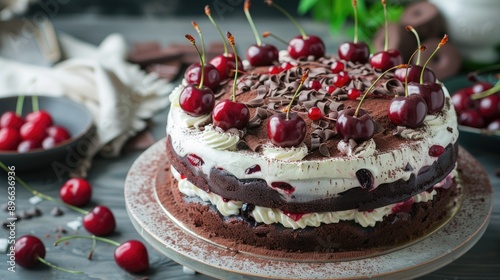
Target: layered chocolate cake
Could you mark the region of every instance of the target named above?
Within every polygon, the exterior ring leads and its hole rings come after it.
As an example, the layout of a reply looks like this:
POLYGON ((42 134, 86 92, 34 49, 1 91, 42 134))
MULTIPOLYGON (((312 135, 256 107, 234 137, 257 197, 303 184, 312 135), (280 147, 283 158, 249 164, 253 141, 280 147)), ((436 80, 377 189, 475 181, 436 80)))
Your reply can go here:
POLYGON ((279 59, 270 66, 256 66, 249 60, 244 62, 244 70, 239 69, 235 84, 230 77, 213 86, 213 101, 206 87, 189 82, 189 76, 170 94, 171 105, 168 117, 166 145, 170 165, 171 181, 166 187, 163 195, 173 197, 175 204, 173 214, 178 221, 198 235, 236 249, 261 248, 277 252, 341 252, 388 248, 407 243, 426 235, 446 220, 459 195, 459 175, 456 169, 458 153, 458 135, 456 115, 446 88, 432 79, 432 70, 425 70, 426 83, 411 82, 407 87, 399 78, 396 68, 409 76, 422 66, 398 65, 385 72, 372 66, 368 61, 355 61, 342 56, 330 56, 323 54, 299 55, 290 48, 279 52, 279 59))

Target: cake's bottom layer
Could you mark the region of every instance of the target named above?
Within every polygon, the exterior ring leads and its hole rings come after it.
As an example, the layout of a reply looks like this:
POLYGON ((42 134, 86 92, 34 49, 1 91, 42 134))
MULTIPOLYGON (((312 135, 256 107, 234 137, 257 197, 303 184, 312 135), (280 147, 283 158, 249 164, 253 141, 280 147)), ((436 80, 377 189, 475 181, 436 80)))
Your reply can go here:
MULTIPOLYGON (((239 216, 224 217, 217 211, 215 207, 197 198, 188 198, 178 190, 177 181, 170 175, 170 180, 165 188, 157 190, 160 199, 163 204, 176 204, 169 208, 174 217, 197 235, 227 247, 245 251, 254 251, 248 248, 260 248, 269 249, 277 253, 282 252, 310 252, 321 253, 366 251, 367 249, 375 251, 382 250, 403 244, 419 238, 434 230, 438 225, 447 220, 459 194, 459 189, 455 187, 448 189, 436 189, 437 194, 432 201, 416 203, 409 213, 401 212, 387 216, 373 227, 363 227, 351 221, 342 221, 332 224, 323 224, 318 227, 308 227, 304 229, 289 229, 277 224, 257 224, 248 221, 239 216)), ((356 256, 355 252, 352 257, 356 256)))

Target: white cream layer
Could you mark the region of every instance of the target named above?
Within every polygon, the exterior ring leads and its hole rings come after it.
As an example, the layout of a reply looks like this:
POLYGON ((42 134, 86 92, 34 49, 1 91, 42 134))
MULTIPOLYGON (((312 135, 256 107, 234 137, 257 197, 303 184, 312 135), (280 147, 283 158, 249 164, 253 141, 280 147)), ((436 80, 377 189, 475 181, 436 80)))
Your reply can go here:
MULTIPOLYGON (((416 174, 422 167, 431 165, 438 159, 427 154, 432 145, 439 145, 444 147, 456 142, 458 138, 457 121, 448 91, 443 87, 446 97, 445 108, 441 116, 427 116, 424 122, 424 127, 416 129, 405 129, 401 135, 406 138, 415 140, 386 152, 381 153, 373 149, 373 143, 357 143, 370 148, 370 152, 356 152, 357 148, 349 155, 313 160, 299 161, 301 157, 290 157, 279 153, 275 155, 256 153, 249 151, 234 151, 234 145, 227 149, 213 148, 221 143, 228 141, 227 137, 213 138, 212 134, 208 143, 206 135, 211 129, 197 129, 197 125, 207 119, 193 118, 183 112, 179 105, 178 99, 184 85, 180 85, 172 93, 170 97, 172 101, 166 130, 171 139, 173 148, 178 155, 183 157, 189 154, 195 154, 205 162, 200 168, 207 176, 212 168, 221 168, 232 174, 239 179, 264 179, 270 187, 273 182, 286 182, 295 188, 293 193, 281 193, 285 200, 291 202, 305 202, 322 198, 328 198, 360 185, 355 175, 356 171, 363 168, 369 170, 373 175, 375 188, 381 184, 394 182, 400 179, 408 180, 412 174, 416 174), (258 164, 262 170, 256 173, 246 174, 247 169, 258 164), (408 163, 413 167, 412 172, 407 169, 408 163)), ((282 150, 287 154, 287 149, 282 150)))
MULTIPOLYGON (((381 221, 387 216, 393 213, 393 208, 399 204, 397 203, 367 211, 359 211, 355 209, 342 211, 306 213, 300 219, 294 220, 282 211, 275 208, 256 206, 250 214, 256 222, 268 224, 278 223, 287 228, 300 229, 307 227, 317 227, 323 224, 337 223, 341 221, 353 221, 363 227, 373 227, 376 223, 381 221)), ((192 184, 171 166, 171 173, 178 182, 179 191, 185 195, 191 197, 198 197, 204 201, 209 202, 216 207, 219 212, 226 217, 240 214, 240 210, 243 204, 241 201, 234 201, 232 200, 226 201, 219 195, 212 193, 208 193, 192 184)), ((426 202, 432 200, 437 193, 434 189, 430 193, 425 191, 412 197, 413 203, 426 202)), ((441 182, 436 184, 435 188, 442 187, 447 179, 454 179, 458 173, 454 170, 441 182)))

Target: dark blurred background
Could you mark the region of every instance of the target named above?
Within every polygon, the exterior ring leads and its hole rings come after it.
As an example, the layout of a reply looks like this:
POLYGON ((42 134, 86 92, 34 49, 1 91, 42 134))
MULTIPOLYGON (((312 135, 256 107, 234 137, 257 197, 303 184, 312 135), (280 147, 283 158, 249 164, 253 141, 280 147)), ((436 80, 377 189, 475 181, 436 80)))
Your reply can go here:
MULTIPOLYGON (((210 5, 213 16, 220 16, 237 17, 244 16, 243 7, 244 0, 104 0, 41 0, 30 5, 28 14, 35 14, 41 10, 49 14, 84 14, 107 15, 122 15, 148 17, 159 17, 201 15, 204 15, 203 6, 210 5)), ((283 16, 279 11, 266 5, 263 0, 256 0, 251 3, 252 16, 261 17, 283 16)), ((286 8, 292 15, 299 17, 297 10, 299 0, 287 0, 277 2, 282 6, 286 8)))

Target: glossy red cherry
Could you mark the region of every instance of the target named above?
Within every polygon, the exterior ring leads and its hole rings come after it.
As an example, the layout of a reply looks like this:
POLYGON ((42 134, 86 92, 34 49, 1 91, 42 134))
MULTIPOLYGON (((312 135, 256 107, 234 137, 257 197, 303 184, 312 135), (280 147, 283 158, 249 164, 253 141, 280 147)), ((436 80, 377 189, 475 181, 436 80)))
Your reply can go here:
MULTIPOLYGON (((203 85, 209 88, 213 91, 219 86, 221 80, 220 75, 218 69, 214 65, 210 64, 205 64, 204 69, 204 78, 203 85)), ((201 78, 201 63, 192 63, 186 70, 184 74, 185 79, 188 84, 199 85, 201 78)))
MULTIPOLYGON (((218 70, 220 78, 221 81, 229 78, 235 73, 231 73, 236 69, 236 66, 235 57, 233 53, 228 53, 227 55, 225 54, 218 55, 211 59, 209 63, 210 64, 212 65, 218 70)), ((241 70, 243 69, 243 65, 241 60, 238 56, 238 69, 241 70)))
POLYGON ((414 82, 408 84, 408 95, 416 94, 420 95, 425 101, 427 105, 428 114, 434 114, 442 111, 445 101, 445 96, 441 85, 437 83, 424 83, 422 84, 414 82))
POLYGON ((466 110, 459 113, 458 118, 458 123, 461 125, 477 128, 481 128, 485 127, 486 124, 484 119, 482 115, 477 111, 470 110, 466 110))
POLYGON ((398 126, 403 126, 411 128, 416 128, 420 126, 423 122, 427 114, 427 105, 423 97, 417 94, 413 94, 408 96, 400 96, 393 99, 390 101, 388 116, 390 121, 394 124, 398 126))
POLYGON ((327 89, 326 89, 329 94, 331 95, 337 88, 335 85, 331 85, 327 86, 327 89))
POLYGON ((381 51, 376 53, 372 56, 370 58, 370 65, 375 69, 381 71, 385 71, 395 66, 403 63, 403 58, 400 53, 400 52, 394 49, 390 49, 386 51, 381 51))
POLYGON ((341 71, 336 75, 334 75, 332 80, 333 84, 337 87, 342 87, 347 85, 350 83, 351 79, 347 72, 343 71, 341 71))
POLYGON ((454 107, 457 112, 460 112, 468 110, 474 110, 478 108, 479 104, 479 100, 473 100, 469 97, 474 93, 471 86, 457 90, 451 97, 451 100, 454 107))
POLYGON ((268 121, 267 126, 267 133, 268 137, 273 144, 282 147, 291 147, 300 145, 303 141, 305 137, 306 133, 306 124, 302 117, 295 113, 290 112, 287 120, 286 113, 277 113, 271 116, 268 121))
POLYGON ((242 129, 246 127, 249 121, 250 117, 250 112, 248 108, 245 104, 240 102, 235 102, 227 99, 217 103, 214 108, 212 116, 213 124, 218 127, 225 131, 231 128, 242 129))
POLYGON ((331 68, 332 73, 338 73, 342 71, 344 71, 345 67, 344 63, 343 63, 339 61, 336 61, 332 63, 331 68))
POLYGON ((341 59, 355 63, 363 64, 368 62, 370 53, 369 48, 367 44, 363 42, 353 43, 355 42, 345 42, 340 45, 338 49, 338 54, 341 59))
POLYGON ((372 138, 375 132, 375 122, 367 112, 362 109, 359 109, 358 114, 355 118, 354 114, 356 110, 355 108, 351 108, 340 111, 337 121, 336 128, 338 133, 344 141, 349 141, 347 140, 352 139, 357 142, 361 142, 372 138))
POLYGON ((290 69, 294 67, 295 67, 292 63, 288 62, 284 62, 281 64, 281 68, 285 71, 290 69))
POLYGON ((95 207, 88 213, 83 217, 83 225, 87 231, 97 236, 104 236, 113 233, 116 227, 116 223, 114 215, 108 207, 100 205, 95 207))
POLYGON ((209 87, 204 86, 199 88, 195 85, 187 85, 182 91, 179 97, 180 106, 188 115, 196 117, 199 116, 206 115, 212 112, 215 104, 215 97, 212 91, 209 87))
POLYGON ((248 48, 246 53, 246 57, 249 62, 251 66, 255 67, 260 66, 267 66, 271 65, 279 60, 279 54, 278 50, 275 46, 268 44, 263 44, 259 45, 252 45, 248 48))
MULTIPOLYGON (((422 70, 422 66, 416 65, 411 65, 409 69, 408 70, 408 82, 415 82, 420 83, 420 77, 422 70)), ((428 68, 426 68, 424 72, 423 81, 424 83, 428 82, 432 83, 436 82, 436 77, 433 71, 428 68)), ((406 68, 399 68, 394 71, 394 77, 404 83, 405 82, 406 74, 406 68)))
POLYGON ((25 123, 25 121, 22 117, 17 115, 15 112, 11 111, 6 111, 8 112, 3 113, 1 117, 0 118, 0 128, 3 128, 8 127, 13 128, 17 130, 19 130, 21 126, 25 123))
POLYGON ((48 135, 54 138, 56 144, 61 142, 70 138, 70 135, 66 128, 56 125, 54 125, 47 128, 46 131, 48 135))
POLYGON ((16 150, 18 145, 21 141, 21 137, 18 131, 13 128, 7 127, 5 128, 1 128, 0 131, 0 150, 7 151, 12 150, 16 150))
POLYGON ((287 49, 289 54, 292 58, 297 59, 303 57, 313 56, 316 60, 317 59, 325 55, 325 46, 322 40, 318 36, 308 35, 305 39, 302 35, 298 35, 289 41, 287 49))
POLYGON ((356 88, 353 88, 349 89, 347 93, 348 99, 353 100, 355 100, 360 97, 362 92, 358 89, 356 88))
POLYGON ((45 126, 43 121, 35 122, 37 121, 29 121, 27 122, 21 126, 20 131, 21 138, 24 140, 32 140, 36 142, 41 142, 47 135, 47 134, 46 130, 47 126, 45 126))
POLYGON ((490 83, 486 82, 476 82, 471 88, 473 93, 479 93, 487 90, 492 88, 494 86, 490 83))
POLYGON ((20 142, 17 148, 17 151, 20 153, 25 153, 41 147, 39 142, 36 142, 32 140, 24 140, 20 142))
POLYGON ((271 65, 268 70, 269 74, 272 74, 273 75, 281 73, 284 70, 279 66, 275 65, 271 65))
POLYGON ((39 258, 44 258, 46 253, 45 247, 42 241, 38 237, 31 235, 24 235, 16 240, 15 245, 15 263, 22 267, 28 268, 36 266, 40 262, 39 258))
POLYGON ((148 252, 144 244, 137 240, 130 240, 123 243, 115 249, 114 254, 114 258, 117 265, 126 271, 130 273, 140 273, 145 271, 149 269, 149 261, 148 252))
POLYGON ((37 123, 37 125, 46 128, 52 125, 53 125, 53 120, 51 114, 43 110, 39 110, 39 111, 32 112, 27 114, 26 117, 26 121, 29 122, 37 123))
POLYGON ((320 108, 316 107, 311 107, 308 111, 308 115, 309 119, 313 120, 314 121, 321 119, 323 116, 323 115, 320 108))
POLYGON ((498 93, 496 94, 491 95, 481 98, 479 102, 479 112, 483 117, 486 121, 490 121, 494 119, 500 118, 500 94, 498 93))
POLYGON ((495 120, 489 123, 487 127, 488 130, 500 130, 500 119, 496 119, 498 120, 495 120))
POLYGON ((317 91, 321 89, 322 88, 322 84, 317 80, 312 80, 309 85, 309 88, 312 89, 313 89, 317 91))
POLYGON ((92 188, 89 182, 82 178, 73 178, 66 181, 60 189, 59 193, 62 201, 68 204, 78 207, 84 206, 90 202, 92 194, 92 188))

